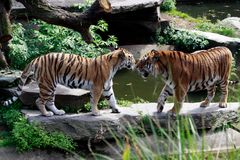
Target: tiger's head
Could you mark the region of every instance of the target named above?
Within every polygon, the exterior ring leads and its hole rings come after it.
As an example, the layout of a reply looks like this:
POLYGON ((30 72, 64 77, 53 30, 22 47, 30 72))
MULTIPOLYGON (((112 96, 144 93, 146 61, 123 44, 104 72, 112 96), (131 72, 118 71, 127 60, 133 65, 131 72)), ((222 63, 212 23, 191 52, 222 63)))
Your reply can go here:
POLYGON ((151 74, 155 76, 159 73, 156 72, 156 67, 155 65, 159 59, 159 52, 155 50, 151 50, 153 51, 149 52, 139 59, 139 60, 136 65, 136 68, 140 74, 144 79, 150 75, 148 74, 151 74))
POLYGON ((113 56, 115 56, 118 60, 118 69, 127 68, 127 69, 131 69, 133 70, 135 66, 135 60, 132 53, 131 53, 127 50, 123 48, 119 48, 114 51, 113 52, 113 56))

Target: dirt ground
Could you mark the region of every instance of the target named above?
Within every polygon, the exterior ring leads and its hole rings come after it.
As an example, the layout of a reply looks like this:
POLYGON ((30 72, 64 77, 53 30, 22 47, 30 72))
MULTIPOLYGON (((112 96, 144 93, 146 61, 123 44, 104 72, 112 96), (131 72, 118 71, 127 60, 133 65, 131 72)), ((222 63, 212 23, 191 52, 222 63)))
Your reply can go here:
POLYGON ((172 16, 166 13, 161 13, 162 18, 169 20, 170 20, 170 24, 174 26, 175 28, 190 29, 194 29, 194 28, 196 24, 192 22, 190 22, 181 18, 180 18, 176 16, 172 16))

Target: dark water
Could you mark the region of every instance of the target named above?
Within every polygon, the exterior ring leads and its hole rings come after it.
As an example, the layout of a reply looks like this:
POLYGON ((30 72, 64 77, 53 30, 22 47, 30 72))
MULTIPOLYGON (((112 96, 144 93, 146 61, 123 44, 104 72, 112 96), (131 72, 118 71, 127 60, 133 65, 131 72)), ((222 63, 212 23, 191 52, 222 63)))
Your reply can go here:
MULTIPOLYGON (((164 84, 160 77, 156 78, 149 76, 145 82, 138 73, 134 71, 123 70, 123 71, 118 72, 115 76, 113 81, 114 83, 114 91, 117 98, 118 99, 131 100, 136 97, 139 97, 150 102, 156 102, 162 89, 164 85, 164 84)), ((185 101, 188 102, 199 102, 205 99, 206 95, 206 91, 199 91, 201 92, 197 92, 189 93, 185 101)), ((228 101, 234 101, 234 102, 238 101, 239 97, 240 86, 239 85, 234 87, 229 87, 229 96, 228 101)), ((220 93, 218 90, 213 101, 218 102, 220 98, 220 93)), ((173 97, 169 97, 167 101, 172 102, 173 101, 173 97)))
POLYGON ((192 4, 185 4, 177 3, 177 9, 188 14, 193 17, 197 18, 198 17, 206 17, 206 18, 211 20, 214 22, 218 21, 216 20, 221 20, 228 17, 228 16, 235 17, 240 17, 240 2, 239 0, 231 1, 227 0, 229 1, 208 1, 200 2, 192 4))

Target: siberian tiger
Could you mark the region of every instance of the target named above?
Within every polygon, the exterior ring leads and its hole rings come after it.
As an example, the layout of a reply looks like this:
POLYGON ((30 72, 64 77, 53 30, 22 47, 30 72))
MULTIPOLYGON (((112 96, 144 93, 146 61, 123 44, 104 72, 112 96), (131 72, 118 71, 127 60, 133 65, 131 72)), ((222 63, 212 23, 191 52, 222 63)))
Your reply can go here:
POLYGON ((192 54, 188 54, 178 51, 159 51, 153 50, 145 55, 140 59, 136 65, 136 69, 139 71, 143 78, 147 77, 150 73, 154 76, 161 74, 165 85, 162 90, 158 99, 157 110, 158 112, 162 112, 165 102, 168 96, 175 95, 174 106, 169 112, 175 113, 179 113, 181 108, 187 92, 206 89, 207 91, 207 96, 205 100, 201 102, 200 107, 208 107, 215 94, 216 85, 220 86, 222 95, 218 106, 222 108, 227 107, 228 85, 229 82, 233 83, 237 83, 237 81, 228 81, 230 73, 232 62, 232 53, 228 48, 224 47, 216 47, 206 50, 197 51, 192 54))
POLYGON ((28 83, 27 79, 31 78, 37 81, 40 90, 39 97, 36 101, 36 104, 41 112, 43 116, 61 115, 65 114, 65 110, 58 110, 54 104, 55 94, 54 94, 57 84, 61 84, 68 87, 73 88, 81 88, 90 90, 90 96, 91 110, 93 115, 99 115, 99 112, 97 106, 99 100, 102 94, 108 101, 113 113, 119 113, 115 97, 112 86, 113 84, 112 80, 115 73, 119 70, 123 68, 133 69, 135 62, 133 55, 125 49, 120 48, 108 54, 99 56, 96 58, 84 58, 77 55, 72 54, 54 53, 50 53, 39 57, 31 61, 26 67, 21 75, 20 82, 17 89, 16 96, 12 97, 11 100, 5 101, 3 105, 6 106, 10 105, 14 101, 16 101, 21 94, 22 90, 22 87, 28 83), (46 110, 45 106, 50 110, 52 111, 49 111, 46 110))

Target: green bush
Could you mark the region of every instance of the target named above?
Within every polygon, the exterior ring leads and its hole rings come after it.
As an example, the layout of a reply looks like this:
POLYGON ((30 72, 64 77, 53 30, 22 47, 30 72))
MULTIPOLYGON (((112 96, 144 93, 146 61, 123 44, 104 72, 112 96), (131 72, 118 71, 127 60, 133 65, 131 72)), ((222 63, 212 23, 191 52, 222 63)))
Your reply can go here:
POLYGON ((162 31, 158 31, 157 34, 156 39, 158 44, 171 44, 176 46, 178 50, 182 50, 187 52, 191 52, 197 50, 206 48, 206 47, 209 43, 204 37, 198 36, 195 34, 190 32, 177 30, 169 27, 162 31))
POLYGON ((160 7, 161 9, 161 11, 169 11, 177 9, 176 8, 176 0, 164 0, 160 7))
POLYGON ((6 124, 10 131, 10 136, 8 136, 9 140, 8 142, 3 142, 6 144, 12 144, 16 145, 18 151, 23 152, 21 151, 26 151, 31 150, 35 148, 52 148, 61 149, 67 151, 72 151, 75 149, 75 145, 72 140, 68 137, 61 133, 57 132, 50 133, 48 132, 37 124, 32 124, 28 123, 27 119, 20 113, 19 108, 21 107, 21 103, 18 101, 11 105, 12 106, 5 108, 7 107, 0 106, 0 118, 2 122, 6 124))
POLYGON ((18 151, 26 151, 31 150, 35 148, 42 148, 40 149, 49 148, 56 148, 68 151, 72 151, 75 148, 72 140, 68 137, 61 133, 56 132, 50 133, 46 131, 38 125, 36 124, 29 124, 26 119, 21 119, 21 120, 14 123, 14 126, 12 132, 13 139, 17 147, 18 151))
POLYGON ((117 45, 117 41, 116 37, 112 36, 105 40, 102 39, 100 35, 95 32, 99 32, 98 31, 102 32, 106 32, 108 30, 108 26, 106 22, 102 20, 99 21, 97 25, 93 25, 90 27, 91 33, 93 36, 93 43, 88 44, 84 41, 79 33, 69 29, 59 26, 49 24, 42 21, 36 20, 32 20, 29 25, 23 27, 23 25, 19 23, 13 25, 13 38, 10 45, 11 49, 9 56, 12 62, 11 67, 18 69, 23 69, 27 63, 28 63, 33 59, 41 55, 51 52, 59 52, 72 53, 80 55, 86 57, 95 57, 101 54, 109 53, 108 47, 117 45))

